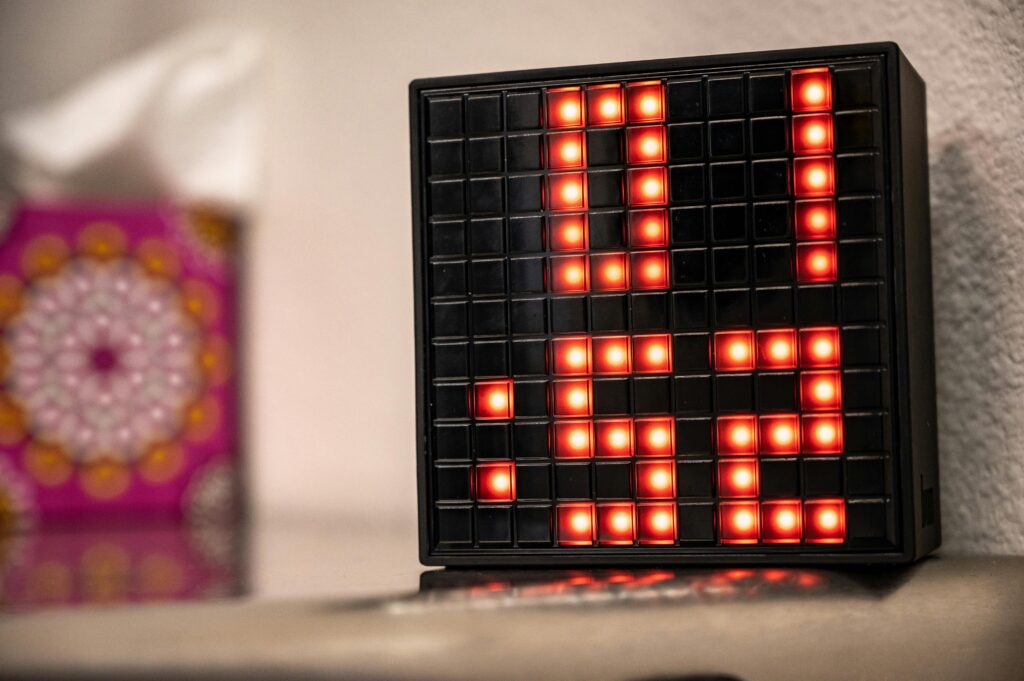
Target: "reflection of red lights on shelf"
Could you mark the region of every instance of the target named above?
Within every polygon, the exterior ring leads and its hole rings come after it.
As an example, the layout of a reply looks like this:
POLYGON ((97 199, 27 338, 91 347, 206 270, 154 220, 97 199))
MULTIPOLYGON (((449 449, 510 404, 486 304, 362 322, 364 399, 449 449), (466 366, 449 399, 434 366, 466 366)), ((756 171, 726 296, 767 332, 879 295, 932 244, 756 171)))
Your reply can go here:
POLYGON ((512 381, 508 380, 481 382, 474 385, 473 413, 478 420, 509 419, 513 417, 513 394, 512 381))
POLYGON ((516 499, 515 485, 515 466, 509 462, 490 462, 479 464, 476 469, 476 500, 483 502, 510 502, 516 499))

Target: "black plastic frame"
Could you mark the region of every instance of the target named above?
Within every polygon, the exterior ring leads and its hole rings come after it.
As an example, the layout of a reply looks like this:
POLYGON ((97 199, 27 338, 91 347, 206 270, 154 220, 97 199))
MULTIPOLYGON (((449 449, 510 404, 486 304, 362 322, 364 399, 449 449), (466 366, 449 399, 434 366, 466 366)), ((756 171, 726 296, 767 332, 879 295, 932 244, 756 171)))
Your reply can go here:
POLYGON ((422 79, 409 83, 410 111, 417 428, 417 469, 420 559, 424 565, 442 566, 728 564, 891 564, 912 562, 938 547, 941 540, 938 478, 926 121, 925 84, 895 43, 888 42, 542 69, 422 79), (584 550, 511 548, 484 552, 478 549, 433 551, 431 542, 432 510, 429 496, 430 384, 425 352, 429 339, 426 327, 426 309, 425 182, 422 157, 424 93, 493 85, 552 85, 568 79, 654 77, 678 70, 783 65, 788 67, 866 58, 881 60, 885 74, 886 119, 882 124, 887 145, 884 170, 887 178, 886 210, 890 229, 888 261, 891 357, 893 452, 897 510, 896 549, 870 550, 808 550, 804 547, 697 547, 596 547, 584 550))

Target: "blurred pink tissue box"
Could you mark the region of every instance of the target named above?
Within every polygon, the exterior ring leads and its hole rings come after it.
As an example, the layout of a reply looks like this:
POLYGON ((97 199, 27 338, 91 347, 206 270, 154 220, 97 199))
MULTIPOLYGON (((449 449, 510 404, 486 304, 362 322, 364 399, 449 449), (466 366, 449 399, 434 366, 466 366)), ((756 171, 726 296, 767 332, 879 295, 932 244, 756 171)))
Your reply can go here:
POLYGON ((0 237, 0 524, 11 530, 21 526, 66 526, 90 521, 205 520, 220 516, 232 505, 238 473, 239 405, 236 375, 237 331, 235 225, 214 213, 180 209, 167 204, 27 203, 11 211, 0 237))
POLYGON ((0 115, 0 145, 11 162, 2 169, 14 209, 0 212, 0 533, 34 526, 139 525, 148 521, 229 522, 238 510, 239 448, 237 233, 257 194, 261 134, 260 78, 263 47, 258 35, 219 27, 197 27, 108 66, 52 100, 0 115))

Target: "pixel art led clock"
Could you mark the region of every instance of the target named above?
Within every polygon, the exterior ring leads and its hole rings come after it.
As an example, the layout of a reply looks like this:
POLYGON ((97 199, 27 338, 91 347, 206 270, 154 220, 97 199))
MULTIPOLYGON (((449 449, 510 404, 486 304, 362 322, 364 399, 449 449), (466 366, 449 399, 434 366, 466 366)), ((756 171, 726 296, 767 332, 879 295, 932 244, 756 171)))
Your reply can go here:
POLYGON ((417 317, 418 461, 422 561, 439 565, 748 562, 906 562, 938 546, 939 532, 924 84, 894 44, 875 44, 418 80, 411 84, 412 174, 417 317))

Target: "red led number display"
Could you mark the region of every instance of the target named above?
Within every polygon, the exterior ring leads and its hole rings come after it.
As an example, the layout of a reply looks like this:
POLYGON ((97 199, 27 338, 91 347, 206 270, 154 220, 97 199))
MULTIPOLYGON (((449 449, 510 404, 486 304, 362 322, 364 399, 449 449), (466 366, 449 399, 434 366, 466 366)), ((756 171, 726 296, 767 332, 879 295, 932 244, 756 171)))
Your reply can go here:
MULTIPOLYGON (((723 546, 843 543, 846 536, 846 503, 841 498, 763 498, 762 463, 804 457, 833 458, 843 453, 844 435, 841 334, 839 326, 733 326, 708 332, 707 357, 689 356, 687 370, 703 366, 719 377, 792 380, 792 409, 717 414, 705 427, 664 412, 603 416, 599 393, 612 386, 599 381, 653 380, 659 375, 671 378, 675 370, 674 334, 653 332, 562 334, 556 330, 544 340, 543 366, 551 373, 545 391, 549 455, 561 466, 622 466, 631 500, 556 501, 551 509, 552 542, 560 547, 671 546, 682 540, 688 506, 678 503, 681 485, 691 482, 676 447, 699 441, 696 428, 709 428, 707 438, 713 457, 715 541, 723 546)), ((673 266, 670 254, 674 228, 686 235, 688 215, 670 213, 669 141, 664 83, 658 80, 547 88, 544 92, 542 155, 545 172, 543 186, 545 268, 544 291, 557 299, 626 301, 625 296, 672 289, 673 266), (601 165, 609 147, 591 148, 598 130, 608 135, 620 130, 622 231, 610 234, 606 215, 599 208, 617 186, 595 183, 588 160, 601 165)), ((813 67, 788 72, 791 233, 797 240, 789 255, 792 283, 803 285, 829 284, 839 278, 835 116, 830 69, 813 67)), ((517 378, 474 381, 470 390, 470 414, 478 421, 514 421, 517 378)), ((485 461, 473 467, 472 485, 475 500, 482 504, 516 503, 516 466, 510 461, 485 461)), ((623 396, 629 383, 615 383, 623 396)))

